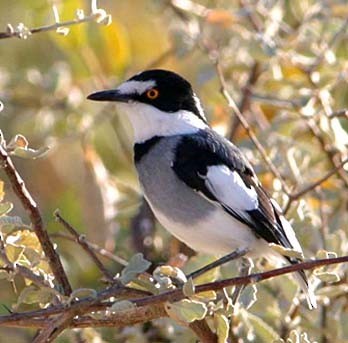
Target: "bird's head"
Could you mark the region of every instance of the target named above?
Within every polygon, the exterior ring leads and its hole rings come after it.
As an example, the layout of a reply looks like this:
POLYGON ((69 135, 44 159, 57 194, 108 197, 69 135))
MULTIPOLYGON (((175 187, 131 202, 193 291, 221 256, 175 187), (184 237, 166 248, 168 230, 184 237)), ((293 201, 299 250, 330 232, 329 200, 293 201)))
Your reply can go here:
POLYGON ((136 142, 145 141, 155 136, 168 136, 182 134, 192 133, 207 126, 205 116, 199 100, 193 91, 189 82, 174 72, 156 69, 157 70, 147 70, 136 75, 124 82, 115 89, 101 91, 89 95, 87 99, 98 101, 107 101, 116 102, 120 111, 127 115, 133 127, 136 142))

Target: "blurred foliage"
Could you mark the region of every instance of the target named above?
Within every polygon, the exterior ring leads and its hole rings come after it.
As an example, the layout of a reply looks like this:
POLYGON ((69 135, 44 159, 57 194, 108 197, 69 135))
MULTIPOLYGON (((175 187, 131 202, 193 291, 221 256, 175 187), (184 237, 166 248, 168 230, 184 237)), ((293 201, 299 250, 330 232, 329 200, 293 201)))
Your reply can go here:
MULTIPOLYGON (((348 133, 347 112, 337 112, 348 108, 348 3, 344 0, 242 0, 211 0, 192 2, 188 0, 119 1, 103 0, 97 4, 113 16, 110 26, 100 26, 93 22, 72 26, 67 36, 54 32, 38 33, 23 41, 16 38, 1 40, 0 99, 4 106, 0 116, 0 128, 11 145, 14 160, 30 191, 38 202, 49 231, 54 237, 73 287, 96 289, 102 288, 99 271, 76 244, 59 236, 63 230, 53 219, 53 211, 58 207, 66 219, 91 241, 129 261, 136 252, 132 247, 138 231, 129 229, 137 213, 141 198, 132 161, 131 129, 126 120, 116 115, 113 105, 102 106, 84 100, 94 90, 112 87, 138 71, 151 67, 173 69, 190 80, 201 98, 210 121, 216 130, 234 140, 253 163, 261 180, 282 207, 288 202, 279 180, 275 179, 236 120, 232 117, 219 91, 220 86, 211 57, 217 52, 230 92, 288 185, 297 192, 335 167, 333 162, 347 158, 348 133), (45 152, 45 157, 32 160, 45 152)), ((246 289, 243 300, 252 307, 228 308, 225 299, 210 293, 194 299, 168 305, 170 317, 123 329, 86 329, 64 332, 57 342, 78 342, 83 338, 89 342, 195 342, 194 334, 180 323, 207 316, 210 327, 217 331, 221 343, 226 337, 239 342, 348 342, 347 266, 339 265, 317 271, 311 278, 317 289, 319 308, 311 312, 295 301, 296 287, 291 278, 281 277, 258 285, 257 302, 252 302, 254 291, 246 289)), ((307 257, 322 256, 332 251, 339 255, 348 254, 348 177, 345 169, 316 188, 292 202, 287 215, 291 219, 307 257)), ((24 265, 51 282, 52 277, 38 242, 29 225, 26 214, 13 194, 5 176, 0 170, 0 227, 10 262, 24 265)), ((48 305, 54 295, 13 274, 0 270, 1 315, 8 313, 7 309, 26 310, 48 305)), ((0 2, 0 31, 5 31, 8 22, 14 26, 23 21, 28 28, 54 23, 51 2, 43 0, 0 2)), ((148 256, 154 264, 169 261, 189 272, 205 264, 211 257, 196 255, 184 266, 185 262, 177 258, 178 253, 188 251, 160 227, 155 232, 150 227, 142 243, 147 246, 148 256)), ((55 1, 61 21, 73 19, 79 7, 89 13, 90 3, 77 0, 55 1)), ((27 342, 34 335, 32 330, 1 328, 0 337, 10 337, 13 342, 27 342)), ((219 274, 205 276, 200 282, 236 275, 237 269, 231 265, 222 267, 219 274)), ((140 264, 120 275, 128 281, 145 266, 140 264)), ((104 264, 115 274, 121 272, 123 266, 105 259, 104 264)), ((170 287, 170 275, 159 276, 155 269, 159 284, 170 287)), ((271 268, 263 260, 256 267, 263 269, 271 268)))

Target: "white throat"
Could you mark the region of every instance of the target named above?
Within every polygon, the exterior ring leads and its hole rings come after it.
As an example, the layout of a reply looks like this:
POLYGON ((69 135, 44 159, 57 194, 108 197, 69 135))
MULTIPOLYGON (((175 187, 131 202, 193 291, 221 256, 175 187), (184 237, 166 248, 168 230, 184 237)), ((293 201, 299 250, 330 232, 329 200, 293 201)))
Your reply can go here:
POLYGON ((136 102, 132 102, 128 103, 117 103, 117 107, 120 111, 122 115, 127 115, 132 125, 134 132, 134 137, 135 143, 140 143, 152 138, 155 136, 170 136, 180 134, 188 134, 197 132, 198 130, 208 128, 207 124, 196 115, 186 110, 180 110, 176 112, 168 113, 162 111, 150 105, 136 102))

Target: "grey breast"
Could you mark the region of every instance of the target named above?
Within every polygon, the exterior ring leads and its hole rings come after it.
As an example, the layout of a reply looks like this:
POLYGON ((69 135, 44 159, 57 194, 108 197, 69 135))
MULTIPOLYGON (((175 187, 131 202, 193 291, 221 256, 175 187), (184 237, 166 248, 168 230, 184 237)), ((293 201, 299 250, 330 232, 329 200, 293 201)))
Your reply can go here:
POLYGON ((146 197, 154 211, 159 211, 168 218, 174 221, 184 224, 193 224, 194 222, 203 220, 212 211, 216 210, 216 207, 200 195, 195 192, 177 177, 171 166, 173 161, 175 148, 181 136, 172 136, 170 137, 165 137, 160 140, 136 163, 136 167, 141 185, 146 197))

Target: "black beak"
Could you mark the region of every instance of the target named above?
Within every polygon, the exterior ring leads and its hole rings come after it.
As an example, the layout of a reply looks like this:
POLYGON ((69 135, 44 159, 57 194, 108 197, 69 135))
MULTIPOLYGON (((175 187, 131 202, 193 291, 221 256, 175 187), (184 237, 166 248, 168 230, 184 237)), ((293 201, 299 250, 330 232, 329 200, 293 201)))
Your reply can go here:
POLYGON ((127 102, 131 100, 131 96, 127 94, 123 94, 121 93, 116 89, 112 90, 106 90, 93 93, 87 96, 87 99, 97 101, 106 101, 123 102, 127 102))

